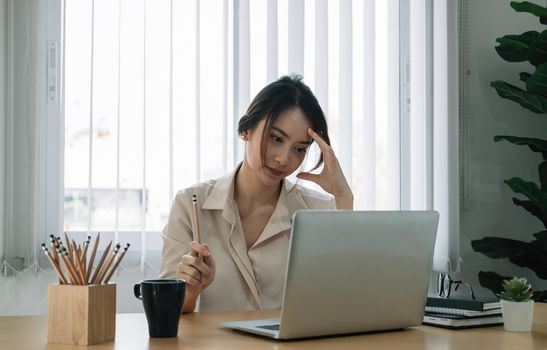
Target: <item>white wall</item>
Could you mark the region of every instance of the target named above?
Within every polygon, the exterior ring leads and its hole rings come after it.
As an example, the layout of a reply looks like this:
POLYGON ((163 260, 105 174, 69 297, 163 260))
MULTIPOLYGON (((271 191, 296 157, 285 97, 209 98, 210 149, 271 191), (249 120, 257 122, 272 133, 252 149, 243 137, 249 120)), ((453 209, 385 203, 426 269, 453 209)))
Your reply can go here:
MULTIPOLYGON (((501 59, 494 50, 496 38, 509 34, 518 34, 530 30, 546 30, 547 26, 541 25, 536 17, 522 13, 516 13, 509 5, 509 1, 489 0, 469 0, 470 23, 469 46, 469 60, 470 76, 468 89, 469 103, 468 107, 470 160, 469 165, 470 180, 469 185, 468 209, 461 212, 461 252, 463 260, 462 277, 479 288, 477 273, 481 270, 491 270, 503 275, 524 275, 529 277, 536 276, 531 270, 518 267, 507 260, 493 260, 473 251, 469 241, 489 235, 531 241, 534 233, 540 231, 543 227, 539 221, 523 209, 512 204, 513 193, 502 181, 515 176, 539 183, 537 169, 541 155, 530 151, 526 146, 518 146, 505 142, 493 143, 493 135, 509 135, 547 139, 547 116, 529 112, 513 102, 500 98, 489 85, 492 80, 504 80, 520 87, 518 72, 525 71, 533 72, 529 63, 510 63, 501 59)), ((536 289, 547 289, 547 281, 534 278, 529 280, 536 283, 536 289)))

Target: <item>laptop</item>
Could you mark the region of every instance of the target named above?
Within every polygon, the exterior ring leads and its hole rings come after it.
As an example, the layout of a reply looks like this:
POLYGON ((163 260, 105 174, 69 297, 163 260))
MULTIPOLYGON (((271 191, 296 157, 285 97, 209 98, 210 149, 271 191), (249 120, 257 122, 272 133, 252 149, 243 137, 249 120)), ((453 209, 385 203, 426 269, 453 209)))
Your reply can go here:
POLYGON ((242 321, 222 323, 225 327, 277 339, 291 339, 400 329, 422 324, 439 215, 436 211, 299 211, 294 214, 291 235, 280 319, 242 321))

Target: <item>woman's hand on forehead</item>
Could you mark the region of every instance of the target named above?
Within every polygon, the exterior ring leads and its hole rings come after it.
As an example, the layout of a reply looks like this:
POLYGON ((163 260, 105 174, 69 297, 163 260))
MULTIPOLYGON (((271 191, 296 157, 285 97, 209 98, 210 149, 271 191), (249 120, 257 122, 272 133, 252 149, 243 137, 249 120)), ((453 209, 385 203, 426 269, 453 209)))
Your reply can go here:
POLYGON ((302 172, 297 175, 298 178, 314 182, 323 188, 327 192, 333 195, 336 200, 338 209, 352 209, 353 205, 353 195, 351 189, 348 184, 337 158, 331 146, 326 143, 316 132, 309 128, 308 131, 309 136, 317 143, 323 155, 324 165, 320 174, 314 174, 307 172, 302 172))

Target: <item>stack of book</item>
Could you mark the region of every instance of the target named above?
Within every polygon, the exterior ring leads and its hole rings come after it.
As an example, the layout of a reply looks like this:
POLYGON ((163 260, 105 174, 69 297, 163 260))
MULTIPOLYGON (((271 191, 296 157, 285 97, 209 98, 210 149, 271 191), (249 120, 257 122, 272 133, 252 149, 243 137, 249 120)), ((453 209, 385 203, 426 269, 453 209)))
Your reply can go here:
POLYGON ((495 299, 469 299, 447 298, 428 296, 426 303, 425 312, 423 323, 429 325, 457 329, 475 327, 499 325, 504 323, 501 312, 501 306, 499 300, 495 299))

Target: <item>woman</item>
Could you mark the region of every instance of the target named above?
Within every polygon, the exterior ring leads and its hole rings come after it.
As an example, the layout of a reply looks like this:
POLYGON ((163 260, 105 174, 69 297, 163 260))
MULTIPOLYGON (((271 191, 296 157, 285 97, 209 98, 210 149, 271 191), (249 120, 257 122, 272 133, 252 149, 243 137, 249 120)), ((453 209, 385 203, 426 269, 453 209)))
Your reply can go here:
POLYGON ((286 76, 266 86, 253 100, 238 126, 239 137, 245 142, 244 160, 235 170, 222 178, 195 185, 179 192, 174 199, 167 224, 163 232, 164 243, 160 277, 183 279, 187 281, 183 312, 192 312, 200 295, 200 310, 249 310, 280 309, 292 215, 298 209, 353 209, 353 195, 330 144, 325 117, 314 95, 298 76, 286 76), (301 172, 296 177, 319 184, 330 196, 291 183, 285 179, 302 165, 311 142, 316 142, 321 150, 321 156, 315 168, 325 163, 320 174, 301 172), (195 226, 191 197, 195 194, 199 200, 201 242, 192 241, 192 231, 195 226))

